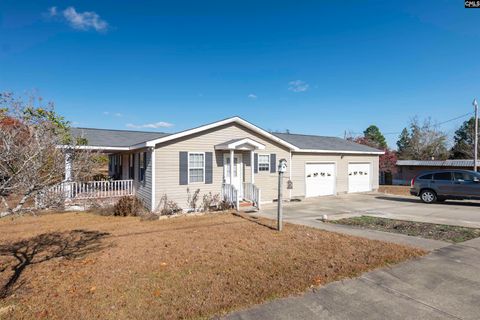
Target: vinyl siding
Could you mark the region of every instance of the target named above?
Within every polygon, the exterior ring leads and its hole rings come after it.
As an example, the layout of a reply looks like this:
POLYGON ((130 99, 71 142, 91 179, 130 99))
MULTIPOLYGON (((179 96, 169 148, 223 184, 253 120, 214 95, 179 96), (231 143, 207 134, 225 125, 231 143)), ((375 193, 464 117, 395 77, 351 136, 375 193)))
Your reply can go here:
POLYGON ((372 189, 377 191, 379 183, 379 157, 370 155, 348 155, 326 154, 302 153, 296 153, 292 152, 292 175, 293 189, 291 193, 292 198, 303 198, 305 195, 305 164, 309 162, 331 162, 336 163, 336 193, 339 194, 348 192, 348 162, 372 162, 371 171, 372 169, 371 180, 372 189))
MULTIPOLYGON (((215 150, 213 146, 223 143, 232 139, 245 138, 250 138, 266 146, 265 150, 256 150, 255 152, 262 154, 268 154, 275 153, 277 161, 282 158, 289 159, 289 150, 273 141, 271 141, 236 123, 226 125, 163 143, 156 146, 156 188, 156 205, 165 193, 169 199, 175 201, 181 208, 187 208, 187 187, 192 192, 200 188, 200 196, 199 205, 204 194, 211 192, 214 194, 221 192, 221 186, 223 182, 223 158, 224 154, 230 151, 215 150), (194 183, 187 185, 179 185, 179 151, 196 152, 213 152, 213 180, 212 184, 198 183, 194 183)), ((255 176, 255 184, 261 189, 262 195, 262 202, 271 201, 276 198, 277 178, 277 173, 263 172, 258 172, 255 176)), ((250 182, 251 167, 249 151, 236 151, 235 154, 242 154, 243 158, 243 171, 244 181, 250 182)))

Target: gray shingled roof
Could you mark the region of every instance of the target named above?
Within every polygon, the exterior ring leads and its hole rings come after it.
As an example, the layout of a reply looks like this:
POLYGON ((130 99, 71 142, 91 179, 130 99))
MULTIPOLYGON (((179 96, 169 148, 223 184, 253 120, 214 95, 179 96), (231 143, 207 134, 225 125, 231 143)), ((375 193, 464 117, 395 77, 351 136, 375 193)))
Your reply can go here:
MULTIPOLYGON (((438 160, 397 160, 397 166, 417 166, 438 167, 474 167, 474 160, 470 160, 466 159, 465 160, 459 159, 461 160, 444 160, 446 161, 438 160)), ((480 161, 477 161, 477 164, 480 165, 480 161)))
POLYGON ((90 128, 70 128, 73 136, 86 138, 88 146, 117 147, 127 147, 147 141, 152 140, 169 135, 168 133, 121 130, 100 129, 90 128))
POLYGON ((379 152, 382 151, 371 147, 359 144, 341 138, 335 137, 324 136, 308 135, 298 134, 284 133, 276 133, 272 132, 272 134, 296 146, 301 149, 306 149, 340 151, 348 151, 371 152, 379 152))
MULTIPOLYGON (((106 147, 127 147, 141 143, 170 135, 169 133, 120 130, 85 128, 71 128, 73 136, 86 138, 89 146, 106 147)), ((274 135, 301 149, 336 151, 380 152, 380 150, 335 137, 308 135, 284 133, 271 133, 274 135)), ((237 141, 240 139, 234 139, 229 142, 237 141)))

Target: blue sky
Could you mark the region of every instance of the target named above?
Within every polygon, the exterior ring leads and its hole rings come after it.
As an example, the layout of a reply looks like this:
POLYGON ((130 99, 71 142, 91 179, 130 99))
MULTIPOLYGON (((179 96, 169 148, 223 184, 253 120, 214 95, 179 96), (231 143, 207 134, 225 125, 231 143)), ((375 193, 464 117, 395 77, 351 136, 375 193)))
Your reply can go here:
MULTIPOLYGON (((335 136, 343 136, 344 131, 360 132, 370 124, 376 124, 385 133, 401 131, 413 116, 428 117, 441 122, 469 112, 473 97, 480 96, 480 10, 465 9, 461 1, 153 1, 21 1, 1 0, 0 5, 0 91, 13 91, 19 95, 36 94, 55 102, 57 110, 78 126, 125 129, 132 128, 173 132, 231 116, 238 115, 266 129, 335 136)), ((451 134, 464 118, 444 124, 441 128, 451 134)), ((387 134, 388 143, 394 146, 398 134, 387 134)))

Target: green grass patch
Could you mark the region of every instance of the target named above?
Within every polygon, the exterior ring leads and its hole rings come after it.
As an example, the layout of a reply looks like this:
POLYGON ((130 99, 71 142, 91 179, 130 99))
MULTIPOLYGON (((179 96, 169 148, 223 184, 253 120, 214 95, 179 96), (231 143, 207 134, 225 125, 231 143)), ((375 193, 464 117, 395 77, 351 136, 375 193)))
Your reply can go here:
POLYGON ((475 238, 480 237, 480 229, 476 228, 471 228, 439 224, 399 220, 376 217, 368 216, 361 216, 359 217, 355 217, 329 221, 330 223, 346 225, 359 227, 395 233, 405 234, 411 236, 417 236, 425 238, 445 241, 455 243, 463 242, 475 238))

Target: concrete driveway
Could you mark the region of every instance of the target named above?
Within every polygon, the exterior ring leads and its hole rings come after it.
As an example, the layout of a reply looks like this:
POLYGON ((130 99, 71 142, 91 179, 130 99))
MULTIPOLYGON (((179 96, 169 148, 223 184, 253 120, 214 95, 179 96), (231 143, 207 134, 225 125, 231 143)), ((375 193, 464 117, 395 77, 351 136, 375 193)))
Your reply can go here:
MULTIPOLYGON (((284 216, 286 221, 293 220, 315 220, 320 218, 326 214, 332 219, 352 216, 355 215, 369 215, 390 218, 433 223, 456 225, 471 227, 480 227, 480 201, 446 201, 445 203, 433 204, 428 205, 423 203, 416 197, 412 197, 388 195, 377 193, 369 193, 365 194, 345 194, 337 196, 310 198, 300 202, 286 203, 284 206, 284 216)), ((276 204, 269 204, 262 207, 260 214, 268 217, 272 217, 276 216, 276 204)))

